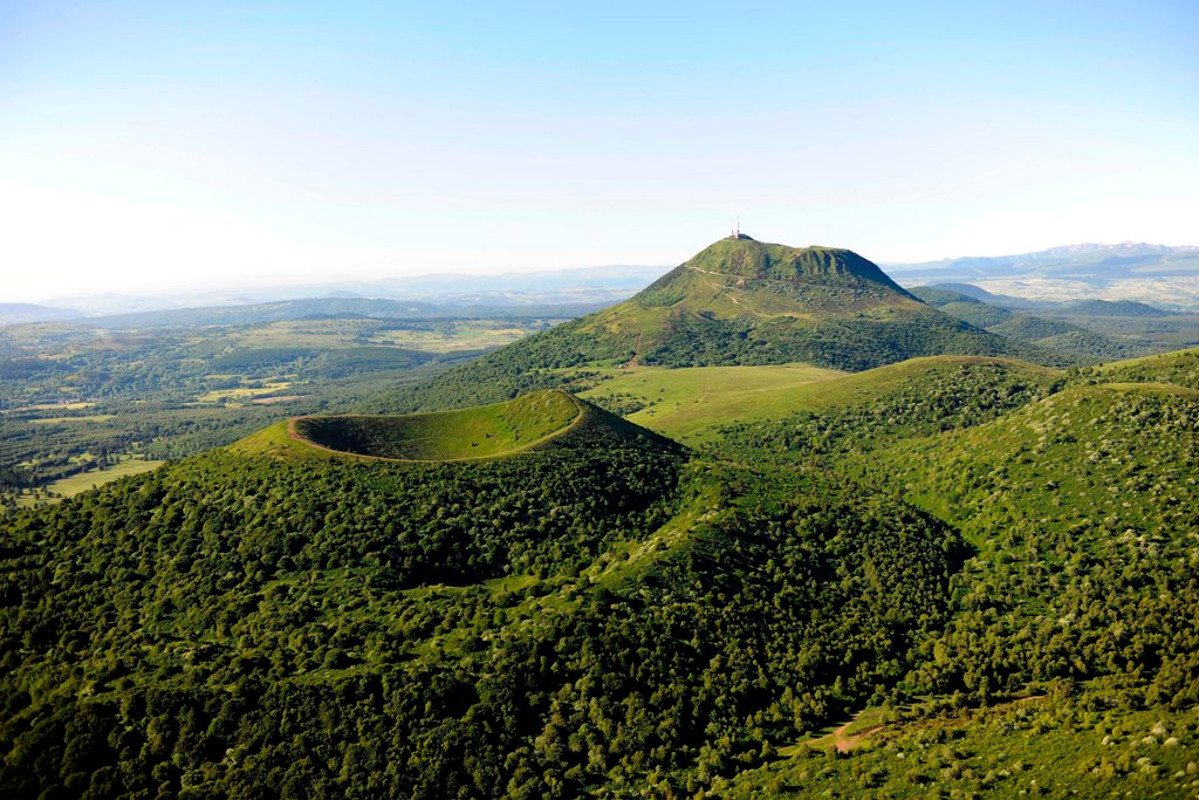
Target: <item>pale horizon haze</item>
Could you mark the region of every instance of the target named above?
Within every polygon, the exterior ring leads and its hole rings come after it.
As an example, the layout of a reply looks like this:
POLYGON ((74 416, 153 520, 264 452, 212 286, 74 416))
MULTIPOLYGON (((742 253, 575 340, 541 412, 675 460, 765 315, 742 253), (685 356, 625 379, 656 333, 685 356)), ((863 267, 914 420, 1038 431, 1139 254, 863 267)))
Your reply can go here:
POLYGON ((857 3, 843 9, 808 3, 390 3, 0 3, 0 302, 39 301, 66 295, 365 280, 435 273, 500 273, 618 264, 675 265, 734 227, 766 241, 848 247, 879 263, 1024 252, 1083 242, 1199 245, 1199 5, 1194 2, 1016 2, 857 3))

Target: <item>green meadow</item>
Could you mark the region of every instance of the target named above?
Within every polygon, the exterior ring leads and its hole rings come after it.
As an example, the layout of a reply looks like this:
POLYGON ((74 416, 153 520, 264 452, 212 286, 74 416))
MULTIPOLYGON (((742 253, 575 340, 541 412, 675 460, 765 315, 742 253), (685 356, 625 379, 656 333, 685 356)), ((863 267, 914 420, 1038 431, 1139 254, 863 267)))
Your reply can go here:
MULTIPOLYGON (((60 497, 73 497, 80 493, 130 475, 136 475, 153 470, 167 462, 160 460, 129 459, 104 468, 77 473, 54 481, 46 485, 44 489, 60 497)), ((32 505, 32 498, 23 495, 19 499, 19 505, 32 505)))
POLYGON ((713 441, 717 428, 730 424, 782 418, 795 412, 856 405, 875 399, 936 368, 947 369, 974 364, 1003 364, 1031 375, 1050 375, 1056 371, 1013 360, 974 356, 933 356, 914 359, 857 373, 850 373, 803 364, 760 366, 723 366, 680 368, 646 367, 595 369, 604 379, 596 386, 578 395, 622 414, 631 421, 691 445, 713 441))

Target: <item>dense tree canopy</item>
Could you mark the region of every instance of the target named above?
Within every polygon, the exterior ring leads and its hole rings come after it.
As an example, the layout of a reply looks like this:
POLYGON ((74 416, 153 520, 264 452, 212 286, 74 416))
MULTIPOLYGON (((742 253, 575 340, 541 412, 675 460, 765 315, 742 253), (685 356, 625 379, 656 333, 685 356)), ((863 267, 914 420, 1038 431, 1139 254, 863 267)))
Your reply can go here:
POLYGON ((877 397, 727 429, 700 455, 596 409, 566 433, 515 456, 459 462, 401 463, 298 450, 236 447, 197 456, 49 507, 13 513, 0 522, 0 746, 0 788, 20 797, 401 797, 752 796, 772 792, 920 795, 937 779, 969 791, 1013 786, 1024 759, 1074 759, 1063 794, 1133 774, 1146 795, 1182 786, 1199 725, 1190 725, 1199 697, 1199 583, 1196 575, 1199 438, 1194 356, 1175 357, 1058 373, 993 362, 931 367, 877 397), (879 712, 891 750, 820 760, 799 743, 864 708, 879 712), (1161 757, 1102 750, 1121 737, 1163 750, 1161 757), (1104 730, 1069 750, 1059 734, 1104 730), (1027 742, 1044 732, 1052 744, 1038 750, 1027 742), (1043 705, 1011 703, 1021 691, 1043 705))

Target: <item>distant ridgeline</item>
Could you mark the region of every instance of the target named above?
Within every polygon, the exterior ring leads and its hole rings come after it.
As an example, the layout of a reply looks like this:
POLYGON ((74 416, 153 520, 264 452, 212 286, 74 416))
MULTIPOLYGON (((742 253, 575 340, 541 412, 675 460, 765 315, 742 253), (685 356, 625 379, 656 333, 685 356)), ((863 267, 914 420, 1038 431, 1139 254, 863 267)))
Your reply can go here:
POLYGON ((855 371, 925 355, 1008 355, 1049 363, 1070 363, 1068 358, 982 330, 933 308, 897 285, 876 265, 849 250, 818 247, 798 248, 762 243, 742 234, 718 241, 668 273, 628 301, 534 335, 449 372, 426 385, 409 388, 387 402, 388 410, 434 409, 498 401, 535 388, 562 385, 563 376, 546 370, 595 364, 656 366, 755 365, 798 362, 855 371))
MULTIPOLYGON (((985 302, 971 295, 942 286, 914 288, 913 293, 926 303, 949 315, 989 332, 1020 342, 1084 362, 1089 361, 1125 358, 1153 350, 1152 344, 1124 332, 1119 341, 1067 320, 1034 315, 1031 311, 1021 312, 985 302)), ((1168 315, 1148 305, 1127 301, 1118 303, 1096 300, 1069 306, 1065 310, 1070 319, 1094 315, 1125 318, 1154 318, 1168 315)), ((1056 313, 1045 308, 1044 313, 1056 313)), ((961 286, 968 291, 974 287, 961 286)))

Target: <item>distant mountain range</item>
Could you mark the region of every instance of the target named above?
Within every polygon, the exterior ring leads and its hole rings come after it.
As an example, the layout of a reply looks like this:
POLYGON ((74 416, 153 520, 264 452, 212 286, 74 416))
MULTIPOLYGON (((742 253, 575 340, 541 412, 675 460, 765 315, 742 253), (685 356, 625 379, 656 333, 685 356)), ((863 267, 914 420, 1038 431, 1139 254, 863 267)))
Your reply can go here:
POLYGON ((0 324, 17 324, 58 321, 74 319, 83 316, 80 311, 64 308, 51 307, 28 303, 0 303, 0 324))
POLYGON ((1103 282, 1121 278, 1199 277, 1199 247, 1189 246, 1173 247, 1142 243, 1127 242, 1119 244, 1081 244, 1058 247, 1031 253, 989 257, 967 257, 911 264, 883 264, 904 285, 928 282, 991 280, 1018 278, 1052 278, 1091 282, 1103 282))
MULTIPOLYGON (((298 300, 327 299, 357 299, 415 301, 453 307, 514 307, 541 305, 588 305, 594 308, 624 299, 666 271, 669 267, 616 265, 551 271, 486 275, 441 274, 391 278, 375 281, 350 281, 308 285, 284 285, 269 287, 239 287, 186 291, 148 295, 113 294, 64 296, 48 301, 54 306, 73 310, 84 316, 105 316, 174 309, 264 304, 298 300)), ((9 320, 0 308, 0 323, 37 320, 9 320)))
POLYGON ((486 305, 442 304, 410 300, 406 301, 355 297, 325 297, 240 305, 222 305, 135 312, 75 319, 78 324, 108 330, 250 325, 309 319, 350 319, 361 318, 395 320, 423 320, 477 318, 525 319, 530 318, 568 319, 592 312, 609 304, 604 302, 557 303, 519 305, 498 303, 486 305))
MULTIPOLYGON (((0 325, 100 317, 121 317, 130 324, 192 324, 205 314, 190 313, 191 323, 160 317, 133 318, 125 315, 181 309, 197 310, 239 306, 260 306, 298 301, 324 301, 329 309, 308 307, 304 313, 339 313, 337 301, 394 301, 408 306, 424 304, 417 316, 432 314, 459 314, 466 310, 528 309, 532 314, 537 306, 569 307, 579 314, 625 300, 670 269, 665 266, 613 265, 608 266, 496 275, 432 275, 301 286, 238 287, 147 295, 110 294, 65 296, 52 299, 46 305, 26 303, 0 303, 0 325)), ((881 265, 903 286, 1033 278, 1079 281, 1100 285, 1120 279, 1199 278, 1199 246, 1174 247, 1140 243, 1069 245, 1031 253, 989 257, 967 257, 919 263, 885 263, 881 265)), ((370 316, 412 313, 380 306, 367 311, 349 311, 370 316)), ((1002 300, 1011 306, 1033 303, 1009 296, 1002 300)), ((283 306, 276 305, 274 313, 286 313, 283 306)))

